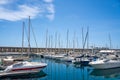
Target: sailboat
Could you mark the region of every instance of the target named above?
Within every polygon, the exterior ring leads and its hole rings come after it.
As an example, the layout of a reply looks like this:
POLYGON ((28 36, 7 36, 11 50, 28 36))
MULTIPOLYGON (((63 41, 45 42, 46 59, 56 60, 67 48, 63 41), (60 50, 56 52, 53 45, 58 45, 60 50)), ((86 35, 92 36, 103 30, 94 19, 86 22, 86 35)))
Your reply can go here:
POLYGON ((25 51, 23 51, 24 45, 24 35, 25 23, 23 22, 22 35, 22 43, 21 56, 19 58, 15 58, 14 61, 24 61, 29 60, 29 56, 23 56, 23 52, 25 51))
MULTIPOLYGON (((26 74, 30 73, 39 72, 48 65, 46 63, 38 62, 34 62, 24 61, 20 61, 15 63, 14 63, 11 65, 6 67, 6 68, 2 73, 1 71, 0 76, 6 76, 11 75, 22 74, 26 74)), ((29 25, 29 28, 28 41, 29 44, 28 45, 29 49, 28 47, 28 55, 29 57, 30 49, 30 24, 29 25)), ((29 18, 29 23, 30 23, 30 17, 29 18)))
MULTIPOLYGON (((6 56, 6 57, 2 59, 2 63, 4 64, 0 65, 5 67, 10 65, 14 63, 14 61, 23 61, 22 56, 17 58, 13 58, 13 56, 6 56)), ((23 40, 24 40, 23 37, 24 39, 23 35, 24 37, 24 32, 23 30, 22 39, 23 40)), ((23 41, 22 40, 22 45, 23 45, 23 41)), ((23 46, 22 47, 22 52, 23 50, 23 46)), ((23 24, 24 25, 24 21, 23 24)), ((24 26, 23 27, 24 30, 24 26)))
POLYGON ((4 66, 8 66, 12 64, 17 61, 24 61, 29 59, 28 55, 27 57, 25 57, 23 56, 23 52, 24 40, 24 29, 25 23, 23 21, 23 25, 22 38, 22 47, 21 56, 19 57, 7 56, 5 56, 7 57, 2 59, 3 65, 4 66))

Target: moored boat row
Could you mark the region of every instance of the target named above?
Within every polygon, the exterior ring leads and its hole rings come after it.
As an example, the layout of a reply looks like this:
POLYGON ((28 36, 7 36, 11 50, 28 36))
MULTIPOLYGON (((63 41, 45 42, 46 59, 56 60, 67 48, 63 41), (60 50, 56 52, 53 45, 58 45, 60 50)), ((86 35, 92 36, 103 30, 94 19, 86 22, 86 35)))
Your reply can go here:
POLYGON ((78 54, 77 55, 73 54, 65 54, 67 55, 59 54, 46 54, 44 55, 43 53, 44 58, 46 58, 58 60, 62 62, 72 62, 74 64, 79 64, 84 66, 88 66, 89 65, 93 67, 95 69, 105 69, 116 68, 120 67, 120 59, 119 54, 114 53, 110 53, 110 49, 108 52, 108 50, 104 51, 106 50, 102 51, 99 51, 101 52, 94 54, 90 55, 92 54, 87 54, 83 55, 82 53, 82 55, 78 54))

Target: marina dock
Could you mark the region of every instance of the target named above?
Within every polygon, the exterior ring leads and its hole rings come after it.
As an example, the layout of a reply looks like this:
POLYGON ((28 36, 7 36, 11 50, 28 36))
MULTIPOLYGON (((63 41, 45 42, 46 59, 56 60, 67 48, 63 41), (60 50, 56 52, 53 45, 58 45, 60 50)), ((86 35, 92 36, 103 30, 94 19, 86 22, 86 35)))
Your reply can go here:
MULTIPOLYGON (((73 48, 32 48, 30 49, 32 53, 33 51, 34 53, 38 52, 39 53, 48 51, 46 52, 59 52, 60 51, 65 53, 66 52, 74 51, 73 50, 73 48)), ((0 47, 0 52, 21 52, 22 51, 22 47, 0 47)), ((74 50, 76 52, 82 52, 83 49, 77 48, 75 49, 74 50)), ((23 52, 27 52, 28 51, 28 47, 24 47, 23 50, 23 52)), ((93 50, 89 49, 85 49, 85 52, 91 52, 93 50)))
MULTIPOLYGON (((49 52, 54 52, 59 53, 59 52, 63 53, 67 53, 73 51, 73 48, 36 48, 32 47, 34 48, 30 48, 31 52, 36 53, 49 52)), ((8 52, 5 54, 12 54, 10 55, 14 54, 13 55, 17 54, 20 52, 21 54, 22 48, 23 47, 0 47, 0 51, 1 53, 4 52, 8 52), (12 52, 16 52, 16 53, 12 53, 12 52), (18 52, 18 53, 17 53, 17 52, 18 52)), ((85 53, 91 53, 92 51, 92 49, 84 49, 80 48, 76 48, 75 47, 74 52, 78 53, 76 52, 78 52, 82 53, 83 49, 85 53)), ((96 48, 95 47, 94 52, 99 52, 101 50, 106 50, 106 48, 96 48)), ((28 51, 29 48, 28 47, 24 47, 23 50, 23 52, 29 52, 28 51)), ((115 50, 119 52, 120 52, 120 49, 113 49, 111 50, 115 50)), ((25 53, 23 53, 23 54, 24 54, 25 53)), ((0 55, 1 55, 1 54, 0 53, 0 55)))

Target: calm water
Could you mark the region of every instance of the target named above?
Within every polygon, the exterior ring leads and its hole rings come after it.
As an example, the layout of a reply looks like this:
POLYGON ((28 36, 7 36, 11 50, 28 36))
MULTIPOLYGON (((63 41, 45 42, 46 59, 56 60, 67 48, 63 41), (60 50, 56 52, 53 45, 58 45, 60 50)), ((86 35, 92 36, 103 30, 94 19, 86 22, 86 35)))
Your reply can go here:
POLYGON ((53 60, 47 59, 43 59, 36 57, 35 57, 31 60, 35 61, 39 61, 46 62, 48 65, 44 70, 39 73, 35 74, 27 75, 23 76, 7 77, 6 77, 0 80, 120 80, 120 68, 115 69, 103 70, 94 70, 90 67, 82 67, 79 65, 74 65, 70 63, 66 63, 53 60))

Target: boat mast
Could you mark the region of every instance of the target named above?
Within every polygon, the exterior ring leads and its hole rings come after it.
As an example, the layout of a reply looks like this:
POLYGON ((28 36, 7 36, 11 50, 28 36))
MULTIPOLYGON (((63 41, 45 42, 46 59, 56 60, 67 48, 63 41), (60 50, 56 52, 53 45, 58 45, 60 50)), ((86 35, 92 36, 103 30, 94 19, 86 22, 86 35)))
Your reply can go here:
POLYGON ((79 48, 78 36, 76 39, 76 47, 79 48))
POLYGON ((82 54, 84 52, 85 46, 87 39, 88 35, 88 31, 87 31, 83 44, 82 54))
POLYGON ((46 31, 46 51, 47 53, 48 43, 48 28, 46 31))
POLYGON ((55 32, 55 53, 58 53, 56 52, 57 46, 57 32, 55 32))
POLYGON ((83 26, 82 28, 82 48, 84 44, 84 37, 83 26))
MULTIPOLYGON (((69 34, 69 30, 67 30, 67 43, 66 47, 68 50, 68 44, 69 34)), ((68 54, 68 51, 67 52, 68 54)))
POLYGON ((75 40, 76 36, 75 38, 76 34, 74 30, 73 42, 73 51, 75 54, 75 40))
POLYGON ((89 49, 89 27, 87 27, 88 36, 87 37, 87 49, 89 49))
POLYGON ((30 25, 33 35, 36 46, 36 53, 38 53, 38 46, 36 38, 33 27, 32 27, 32 23, 30 23, 31 25, 31 27, 30 25))
POLYGON ((53 36, 51 34, 51 47, 52 49, 53 41, 53 36))
POLYGON ((24 29, 25 23, 23 21, 22 33, 22 53, 21 58, 23 56, 23 52, 24 42, 24 29))
POLYGON ((28 29, 28 56, 30 52, 30 16, 29 16, 28 29))
POLYGON ((59 46, 59 50, 58 53, 60 53, 61 44, 60 40, 61 42, 60 38, 61 40, 60 35, 59 33, 58 37, 59 43, 58 41, 59 46))
POLYGON ((57 32, 55 32, 55 48, 57 48, 57 32))
POLYGON ((109 33, 109 37, 110 49, 112 48, 111 39, 111 35, 109 33))
POLYGON ((66 48, 68 48, 68 42, 69 34, 69 30, 67 30, 67 43, 66 48))
MULTIPOLYGON (((52 35, 49 35, 48 38, 48 48, 50 49, 51 41, 51 37, 50 36, 52 35)), ((48 51, 50 52, 50 50, 48 51)))

